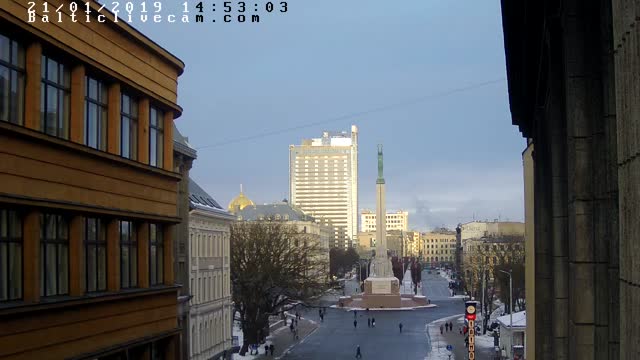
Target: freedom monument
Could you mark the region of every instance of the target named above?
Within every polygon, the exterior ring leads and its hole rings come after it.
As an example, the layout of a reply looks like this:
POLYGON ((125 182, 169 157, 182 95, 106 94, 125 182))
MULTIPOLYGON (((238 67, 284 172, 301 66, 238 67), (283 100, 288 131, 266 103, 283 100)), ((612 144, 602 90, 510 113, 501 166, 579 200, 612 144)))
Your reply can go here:
POLYGON ((369 276, 364 282, 364 293, 347 297, 341 297, 338 304, 343 307, 376 309, 385 308, 410 308, 427 305, 426 297, 419 295, 400 295, 400 280, 393 275, 391 260, 388 254, 386 235, 385 183, 383 175, 383 156, 382 145, 378 145, 378 177, 376 181, 376 229, 375 256, 371 262, 369 276))

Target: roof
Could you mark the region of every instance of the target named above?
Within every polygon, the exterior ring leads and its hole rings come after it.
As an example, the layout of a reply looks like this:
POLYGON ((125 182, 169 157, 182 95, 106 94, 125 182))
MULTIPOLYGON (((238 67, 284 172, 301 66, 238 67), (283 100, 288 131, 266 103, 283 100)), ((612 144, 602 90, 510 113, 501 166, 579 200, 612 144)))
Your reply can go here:
POLYGON ((242 184, 240 187, 240 193, 234 198, 231 201, 228 205, 227 209, 230 213, 234 213, 238 211, 243 209, 248 206, 254 205, 254 202, 249 199, 249 198, 245 196, 242 190, 242 184))
POLYGON ((109 21, 105 22, 117 30, 122 31, 135 39, 139 43, 143 45, 160 56, 167 62, 173 66, 178 70, 178 76, 182 74, 185 67, 185 63, 175 55, 164 48, 126 21, 115 21, 115 16, 110 7, 110 2, 105 0, 93 0, 93 2, 87 2, 94 12, 103 14, 109 21))
MULTIPOLYGON (((519 312, 513 313, 513 328, 522 328, 526 327, 526 311, 523 311, 519 312)), ((507 315, 501 316, 497 318, 497 321, 501 323, 502 326, 509 328, 510 322, 510 316, 508 313, 507 315)))
POLYGON ((196 160, 197 156, 197 151, 188 143, 188 139, 181 134, 175 124, 173 126, 173 132, 174 150, 182 154, 190 157, 196 160))
POLYGON ((242 220, 252 221, 261 220, 265 218, 274 218, 277 220, 276 215, 279 215, 280 219, 287 221, 315 221, 315 218, 307 214, 302 210, 286 202, 277 203, 260 205, 255 205, 247 206, 239 211, 236 215, 241 216, 242 220))
POLYGON ((223 210, 223 208, 219 205, 215 199, 214 199, 205 191, 191 178, 189 178, 189 195, 190 205, 193 207, 198 207, 213 208, 223 210))

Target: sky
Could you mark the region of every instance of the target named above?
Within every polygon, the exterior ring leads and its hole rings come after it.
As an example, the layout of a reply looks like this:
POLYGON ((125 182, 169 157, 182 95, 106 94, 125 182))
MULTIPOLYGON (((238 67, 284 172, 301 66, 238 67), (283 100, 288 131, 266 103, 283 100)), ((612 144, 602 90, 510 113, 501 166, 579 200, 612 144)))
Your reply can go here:
MULTIPOLYGON (((260 23, 222 23, 223 1, 216 2, 216 13, 207 11, 213 1, 203 1, 208 18, 219 19, 214 23, 132 23, 136 28, 186 63, 185 73, 180 76, 178 102, 185 111, 175 122, 180 131, 199 152, 190 175, 225 208, 243 183, 245 194, 256 203, 276 202, 288 197, 288 147, 306 138, 319 137, 323 130, 348 131, 352 123, 359 127, 359 209, 375 209, 376 144, 384 143, 387 210, 409 210, 409 228, 423 231, 442 226, 450 227, 477 219, 523 221, 523 187, 521 154, 526 144, 517 128, 512 125, 509 109, 499 0, 406 0, 401 2, 374 0, 289 0, 286 13, 264 11, 265 1, 258 2, 260 23)), ((163 0, 163 14, 180 13, 183 1, 163 0)), ((188 5, 193 12, 196 1, 190 0, 188 5)))

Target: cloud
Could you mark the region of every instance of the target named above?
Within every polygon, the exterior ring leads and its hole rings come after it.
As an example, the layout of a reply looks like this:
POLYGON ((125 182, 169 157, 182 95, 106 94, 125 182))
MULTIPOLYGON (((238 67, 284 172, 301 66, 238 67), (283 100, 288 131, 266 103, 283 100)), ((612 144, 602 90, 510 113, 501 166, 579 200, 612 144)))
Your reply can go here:
MULTIPOLYGON (((458 224, 474 220, 482 220, 523 221, 523 211, 524 207, 522 170, 519 166, 503 167, 485 167, 481 170, 475 167, 457 167, 445 166, 432 168, 427 171, 412 171, 404 176, 395 178, 390 176, 387 181, 387 210, 403 209, 409 212, 410 229, 425 231, 442 226, 453 228, 458 224)), ((374 189, 361 188, 360 203, 366 207, 375 208, 375 204, 371 205, 369 199, 375 199, 374 189)))

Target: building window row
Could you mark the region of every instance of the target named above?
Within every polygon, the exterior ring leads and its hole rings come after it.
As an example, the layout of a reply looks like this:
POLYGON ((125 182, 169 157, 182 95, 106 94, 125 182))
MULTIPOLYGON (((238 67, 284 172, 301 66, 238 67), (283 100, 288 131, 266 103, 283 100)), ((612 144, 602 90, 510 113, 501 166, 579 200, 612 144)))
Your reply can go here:
MULTIPOLYGON (((39 130, 45 134, 69 140, 71 129, 71 90, 72 65, 44 50, 41 59, 40 74, 26 74, 24 44, 0 32, 0 120, 24 126, 26 76, 35 75, 40 77, 40 113, 39 130)), ((131 94, 122 92, 119 99, 109 99, 108 82, 96 75, 85 75, 84 80, 83 99, 83 144, 89 147, 107 152, 109 122, 120 121, 119 155, 129 159, 138 160, 139 99, 131 94), (120 101, 120 119, 110 119, 108 110, 109 102, 120 101)), ((152 104, 149 108, 149 155, 148 164, 157 167, 164 167, 164 112, 152 104)))
MULTIPOLYGON (((45 297, 70 295, 70 217, 60 214, 44 213, 39 215, 39 266, 40 296, 45 297)), ((19 211, 8 209, 0 209, 0 301, 20 300, 23 296, 24 258, 23 219, 19 211)), ((107 221, 99 218, 82 218, 82 240, 84 264, 83 274, 86 293, 106 291, 108 286, 107 279, 107 221)), ((130 221, 117 221, 120 252, 120 288, 134 288, 139 285, 138 272, 138 242, 135 224, 130 221)), ((162 226, 158 224, 149 224, 149 275, 150 285, 158 285, 164 283, 163 270, 164 243, 162 226)))

